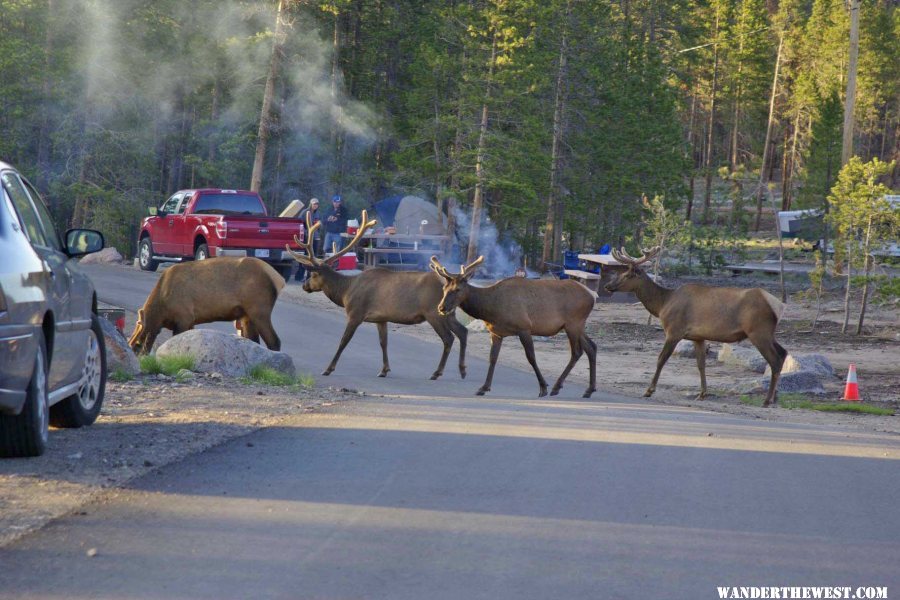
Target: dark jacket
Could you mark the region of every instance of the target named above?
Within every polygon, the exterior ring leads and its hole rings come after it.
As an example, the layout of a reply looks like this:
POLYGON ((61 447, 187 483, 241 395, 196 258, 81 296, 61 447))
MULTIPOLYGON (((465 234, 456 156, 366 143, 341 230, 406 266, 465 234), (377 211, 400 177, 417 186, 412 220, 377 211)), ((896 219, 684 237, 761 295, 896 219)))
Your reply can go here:
MULTIPOLYGON (((311 224, 314 225, 321 220, 320 213, 318 209, 317 209, 311 213, 311 224)), ((306 223, 307 215, 310 212, 311 208, 307 207, 299 213, 299 218, 302 219, 304 224, 306 223)), ((320 235, 317 231, 316 237, 319 239, 320 235)))
POLYGON ((336 208, 332 205, 325 217, 324 222, 325 231, 329 233, 342 233, 346 231, 348 218, 348 212, 345 206, 342 204, 336 208), (330 219, 335 216, 334 220, 330 219))

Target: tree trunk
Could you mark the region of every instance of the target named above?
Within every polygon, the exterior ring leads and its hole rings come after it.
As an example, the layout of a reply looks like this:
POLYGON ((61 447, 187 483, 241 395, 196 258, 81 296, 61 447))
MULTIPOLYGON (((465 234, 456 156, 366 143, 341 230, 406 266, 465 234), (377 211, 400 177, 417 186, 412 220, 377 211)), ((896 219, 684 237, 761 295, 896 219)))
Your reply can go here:
MULTIPOLYGON (((741 80, 743 63, 741 59, 737 66, 737 73, 735 79, 735 91, 734 106, 729 163, 732 170, 736 168, 739 160, 738 155, 739 122, 740 118, 740 104, 741 100, 742 84, 741 80)), ((744 35, 741 35, 738 50, 739 56, 743 56, 744 35)))
POLYGON ((762 210, 762 199, 766 182, 766 168, 773 127, 775 105, 779 72, 781 61, 785 35, 783 30, 780 35, 779 44, 777 52, 772 87, 770 97, 766 136, 765 140, 761 166, 760 167, 760 176, 757 193, 757 208, 754 228, 755 232, 759 230, 762 210))
POLYGON ((791 200, 790 193, 790 180, 788 174, 790 166, 790 155, 788 148, 791 133, 789 127, 784 127, 783 145, 782 168, 781 176, 782 180, 782 195, 781 210, 785 211, 790 209, 791 200))
POLYGON ((471 263, 477 258, 478 240, 480 232, 481 214, 483 206, 484 182, 483 164, 488 126, 489 103, 491 94, 492 80, 496 57, 498 34, 494 32, 492 42, 491 54, 482 111, 479 138, 476 156, 476 184, 473 198, 472 217, 466 263, 471 263))
POLYGON ((846 90, 843 131, 841 162, 842 166, 848 162, 853 153, 854 110, 856 97, 856 90, 857 68, 859 49, 859 22, 860 0, 850 0, 851 21, 850 30, 850 42, 848 76, 846 90))
POLYGON ((864 273, 864 285, 859 318, 856 333, 861 336, 870 288, 869 278, 871 269, 872 258, 869 253, 870 247, 872 223, 871 215, 868 220, 866 234, 864 244, 864 262, 865 266, 864 273))
POLYGON ((261 189, 267 145, 270 134, 271 124, 271 108, 275 91, 275 82, 278 76, 279 67, 282 58, 285 34, 287 6, 290 0, 279 0, 276 19, 273 49, 266 81, 259 123, 256 149, 250 187, 251 191, 257 191, 261 189))
POLYGON ((568 44, 567 35, 568 22, 571 12, 571 2, 567 2, 565 19, 561 36, 557 77, 556 83, 550 170, 550 184, 547 207, 547 214, 542 256, 542 269, 546 270, 545 264, 555 259, 560 255, 562 220, 564 206, 559 198, 559 180, 560 156, 563 134, 562 120, 566 102, 565 93, 568 44))
POLYGON ((841 334, 846 333, 849 321, 851 287, 852 265, 852 242, 848 240, 847 245, 847 273, 844 306, 844 320, 842 325, 841 334))
POLYGON ((693 134, 695 114, 696 110, 697 96, 696 91, 692 96, 690 116, 687 137, 687 151, 690 164, 689 191, 687 202, 685 218, 688 222, 691 220, 694 197, 695 189, 695 152, 693 134))
POLYGON ((50 97, 52 89, 51 67, 54 37, 53 19, 54 15, 54 0, 47 0, 47 9, 46 30, 44 44, 44 69, 42 85, 41 109, 41 115, 38 135, 37 162, 38 171, 36 181, 37 188, 49 202, 51 211, 54 203, 52 197, 48 196, 49 188, 50 158, 50 118, 51 106, 50 97))
POLYGON ((713 153, 713 137, 717 95, 719 59, 718 42, 719 20, 718 8, 716 8, 716 14, 714 36, 715 43, 714 47, 714 57, 713 74, 711 90, 711 97, 707 136, 707 151, 705 165, 705 182, 703 222, 708 224, 711 206, 712 167, 713 153))
POLYGON ((331 135, 331 141, 333 152, 332 162, 333 166, 333 173, 332 177, 335 187, 335 193, 342 193, 344 168, 343 163, 343 107, 340 103, 338 93, 340 74, 340 63, 341 37, 340 25, 341 21, 339 12, 335 6, 333 22, 332 51, 331 80, 331 103, 337 107, 337 120, 332 124, 331 135))

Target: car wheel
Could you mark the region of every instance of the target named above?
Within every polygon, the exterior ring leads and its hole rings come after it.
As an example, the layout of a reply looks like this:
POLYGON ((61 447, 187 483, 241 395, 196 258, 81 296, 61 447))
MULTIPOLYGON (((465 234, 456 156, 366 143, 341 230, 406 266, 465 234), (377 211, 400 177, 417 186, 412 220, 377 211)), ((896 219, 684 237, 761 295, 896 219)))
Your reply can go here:
POLYGON ((139 252, 138 261, 141 270, 148 271, 156 271, 159 265, 159 262, 153 259, 152 245, 149 237, 144 237, 139 244, 139 252))
POLYGON ((100 412, 104 396, 107 373, 106 354, 103 334, 97 315, 91 314, 92 325, 88 333, 88 339, 83 357, 82 372, 78 390, 72 395, 51 407, 50 412, 51 423, 56 427, 75 428, 90 425, 96 420, 100 412))
POLYGON ((25 405, 20 415, 0 415, 0 457, 16 457, 39 456, 47 449, 49 434, 48 386, 47 380, 48 368, 46 347, 42 331, 38 331, 38 345, 32 378, 27 389, 25 405))
POLYGON ((196 261, 204 260, 209 258, 209 252, 207 244, 201 244, 196 248, 194 257, 196 261))

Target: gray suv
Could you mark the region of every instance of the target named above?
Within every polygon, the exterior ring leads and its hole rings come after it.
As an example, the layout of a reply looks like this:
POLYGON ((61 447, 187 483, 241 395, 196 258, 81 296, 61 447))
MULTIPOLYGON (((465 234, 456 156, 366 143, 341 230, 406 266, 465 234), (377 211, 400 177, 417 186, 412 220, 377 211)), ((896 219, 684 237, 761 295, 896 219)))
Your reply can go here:
POLYGON ((97 297, 92 283, 73 259, 103 249, 103 234, 93 230, 71 229, 60 239, 45 206, 35 189, 10 165, 0 162, 0 457, 38 456, 47 448, 50 424, 60 427, 79 427, 92 424, 100 413, 106 381, 106 352, 97 314, 97 297))

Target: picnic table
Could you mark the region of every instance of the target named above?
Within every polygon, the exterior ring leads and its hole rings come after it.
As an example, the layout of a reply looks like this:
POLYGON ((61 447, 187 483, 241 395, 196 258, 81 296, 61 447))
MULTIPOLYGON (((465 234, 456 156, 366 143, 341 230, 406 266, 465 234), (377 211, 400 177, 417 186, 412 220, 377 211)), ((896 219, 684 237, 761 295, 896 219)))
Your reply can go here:
MULTIPOLYGON (((428 258, 433 255, 442 256, 452 237, 448 235, 426 234, 402 234, 370 233, 361 238, 359 251, 362 252, 364 269, 379 266, 398 269, 412 269, 427 268, 428 258), (385 246, 380 244, 387 242, 398 245, 385 246)), ((352 238, 353 234, 341 233, 342 238, 352 238)))

